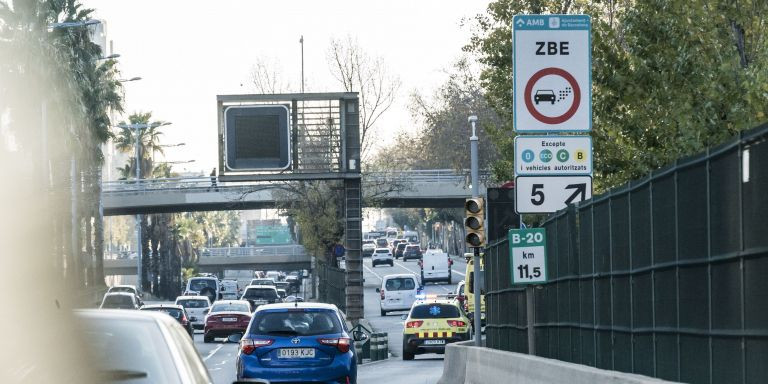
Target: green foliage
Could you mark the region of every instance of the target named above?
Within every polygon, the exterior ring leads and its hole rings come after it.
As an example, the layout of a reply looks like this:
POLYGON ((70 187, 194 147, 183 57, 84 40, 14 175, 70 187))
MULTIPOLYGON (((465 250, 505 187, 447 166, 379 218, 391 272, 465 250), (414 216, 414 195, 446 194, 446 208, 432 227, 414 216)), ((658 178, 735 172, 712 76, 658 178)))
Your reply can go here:
POLYGON ((474 53, 484 66, 480 79, 489 101, 505 123, 490 131, 498 146, 501 158, 494 170, 499 180, 512 177, 513 154, 510 146, 514 137, 512 123, 512 19, 515 14, 544 13, 584 13, 592 16, 593 68, 593 125, 595 172, 597 184, 605 188, 639 177, 682 156, 699 152, 765 120, 768 113, 768 47, 764 38, 768 5, 761 1, 667 0, 647 0, 616 2, 499 0, 490 4, 485 15, 475 18, 477 28, 465 50, 474 53))
POLYGON ((338 181, 311 181, 309 182, 302 182, 297 185, 286 185, 284 194, 279 198, 278 206, 298 225, 300 233, 299 241, 309 253, 328 263, 335 263, 330 254, 330 250, 332 246, 341 242, 344 235, 344 228, 341 216, 341 205, 343 188, 338 181))

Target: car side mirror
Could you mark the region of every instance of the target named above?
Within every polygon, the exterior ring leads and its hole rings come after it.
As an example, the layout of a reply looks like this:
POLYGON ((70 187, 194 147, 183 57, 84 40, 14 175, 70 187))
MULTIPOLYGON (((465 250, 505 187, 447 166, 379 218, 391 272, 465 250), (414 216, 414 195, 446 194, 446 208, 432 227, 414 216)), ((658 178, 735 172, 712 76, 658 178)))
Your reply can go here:
POLYGON ((380 288, 377 287, 375 290, 377 293, 380 293, 380 288))
POLYGON ((360 331, 353 331, 353 339, 358 342, 363 342, 369 339, 368 335, 364 332, 360 331))
POLYGON ((228 336, 227 341, 233 343, 239 343, 243 336, 243 334, 241 333, 235 333, 228 336))
POLYGON ((408 316, 409 315, 404 314, 400 316, 401 320, 406 320, 408 316))
POLYGON ((208 314, 210 310, 211 309, 207 308, 203 311, 204 314, 208 314))

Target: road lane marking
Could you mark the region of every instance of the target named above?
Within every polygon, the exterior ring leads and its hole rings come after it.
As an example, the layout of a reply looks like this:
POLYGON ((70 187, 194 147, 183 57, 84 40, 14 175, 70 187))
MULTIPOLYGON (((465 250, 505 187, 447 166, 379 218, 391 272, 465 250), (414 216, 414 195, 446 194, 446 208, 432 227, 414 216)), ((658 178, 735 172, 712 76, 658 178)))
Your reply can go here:
POLYGON ((454 269, 452 269, 453 273, 456 273, 460 275, 461 276, 465 277, 466 275, 467 274, 458 271, 454 269))
POLYGON ((204 358, 203 359, 204 362, 208 360, 210 358, 221 349, 224 345, 223 343, 222 343, 212 351, 204 358))
POLYGON ((363 267, 368 271, 375 276, 380 280, 383 281, 382 277, 376 273, 370 268, 367 265, 363 264, 363 267))

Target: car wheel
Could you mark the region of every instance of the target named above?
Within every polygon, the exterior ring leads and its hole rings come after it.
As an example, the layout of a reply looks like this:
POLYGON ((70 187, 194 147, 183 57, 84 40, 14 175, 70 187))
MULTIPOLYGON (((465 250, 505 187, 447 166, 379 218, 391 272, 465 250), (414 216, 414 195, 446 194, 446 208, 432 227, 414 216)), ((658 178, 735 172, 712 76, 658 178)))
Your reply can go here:
POLYGON ((394 265, 394 261, 390 261, 389 265, 391 266, 389 267, 393 267, 394 265))
POLYGON ((402 359, 405 360, 413 360, 415 356, 413 353, 411 353, 404 349, 402 353, 402 359))
POLYGON ((423 285, 425 282, 424 274, 422 270, 421 275, 421 281, 423 285))
POLYGON ((382 309, 380 310, 380 314, 382 317, 386 316, 387 313, 388 312, 382 309))
POLYGON ((209 334, 204 334, 204 343, 210 343, 214 341, 214 338, 208 335, 209 334))

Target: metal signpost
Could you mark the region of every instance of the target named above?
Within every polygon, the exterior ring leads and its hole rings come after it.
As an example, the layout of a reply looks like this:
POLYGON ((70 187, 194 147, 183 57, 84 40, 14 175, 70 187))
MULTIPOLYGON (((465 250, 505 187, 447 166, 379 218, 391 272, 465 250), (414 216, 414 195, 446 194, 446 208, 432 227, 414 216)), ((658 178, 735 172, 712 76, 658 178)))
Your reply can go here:
MULTIPOLYGON (((591 81, 591 21, 589 15, 516 15, 513 20, 514 127, 518 135, 515 140, 515 209, 521 216, 525 213, 552 213, 564 208, 569 204, 584 201, 592 196, 592 142, 590 136, 564 135, 552 135, 565 132, 572 133, 590 132, 592 128, 591 81), (538 132, 539 136, 519 135, 538 132)), ((545 229, 535 228, 509 231, 511 273, 512 284, 529 284, 526 291, 529 354, 535 354, 534 325, 534 303, 533 284, 546 282, 545 229)))

